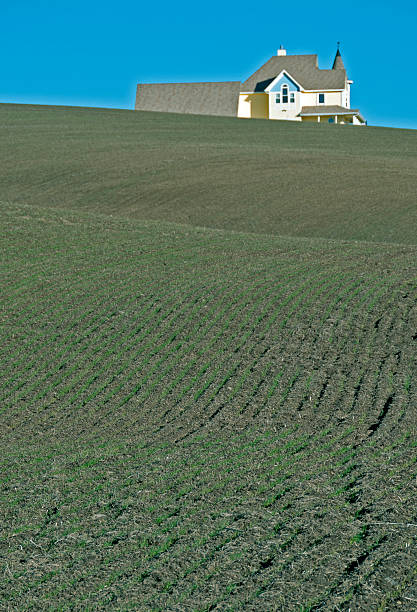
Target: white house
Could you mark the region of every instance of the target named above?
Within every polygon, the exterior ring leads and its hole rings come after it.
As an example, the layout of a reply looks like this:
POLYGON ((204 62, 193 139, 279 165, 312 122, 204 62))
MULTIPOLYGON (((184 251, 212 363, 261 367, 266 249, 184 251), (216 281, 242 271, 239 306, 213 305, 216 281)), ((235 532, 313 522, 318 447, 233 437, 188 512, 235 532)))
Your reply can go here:
POLYGON ((281 47, 276 56, 272 57, 244 82, 161 83, 139 84, 137 90, 135 109, 140 110, 195 114, 200 114, 281 120, 307 121, 365 125, 366 123, 359 110, 350 108, 350 87, 353 81, 348 79, 339 48, 331 69, 319 69, 317 55, 287 55, 286 50, 281 47))
POLYGON ((331 70, 319 69, 317 55, 287 55, 286 50, 281 47, 276 56, 272 57, 242 84, 239 98, 238 117, 283 120, 362 124, 366 123, 359 110, 350 108, 350 88, 353 81, 348 79, 339 48, 331 70))

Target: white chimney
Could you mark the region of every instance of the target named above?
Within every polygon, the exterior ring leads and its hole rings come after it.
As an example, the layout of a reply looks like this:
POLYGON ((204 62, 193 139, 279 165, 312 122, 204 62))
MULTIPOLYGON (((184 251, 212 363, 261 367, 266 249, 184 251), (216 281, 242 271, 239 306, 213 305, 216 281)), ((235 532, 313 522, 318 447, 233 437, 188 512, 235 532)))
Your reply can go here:
POLYGON ((285 50, 281 44, 280 47, 277 51, 277 55, 280 56, 286 56, 287 52, 286 53, 286 48, 285 50))

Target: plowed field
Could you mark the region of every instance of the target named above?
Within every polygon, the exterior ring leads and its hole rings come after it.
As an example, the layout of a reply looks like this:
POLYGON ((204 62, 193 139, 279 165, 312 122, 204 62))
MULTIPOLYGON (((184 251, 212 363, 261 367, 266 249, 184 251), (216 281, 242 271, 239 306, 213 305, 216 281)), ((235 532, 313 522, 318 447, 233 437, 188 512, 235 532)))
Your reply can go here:
POLYGON ((1 355, 0 412, 2 493, 0 602, 4 610, 295 610, 417 610, 417 380, 417 245, 270 235, 197 227, 158 220, 130 219, 48 202, 43 205, 3 199, 0 208, 0 351, 1 355))

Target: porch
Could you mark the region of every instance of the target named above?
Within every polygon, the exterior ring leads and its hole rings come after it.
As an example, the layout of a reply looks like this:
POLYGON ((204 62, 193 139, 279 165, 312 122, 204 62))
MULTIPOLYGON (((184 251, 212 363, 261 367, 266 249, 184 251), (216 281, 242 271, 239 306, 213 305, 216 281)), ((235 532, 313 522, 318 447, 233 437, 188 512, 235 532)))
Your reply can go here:
POLYGON ((319 105, 321 106, 303 107, 300 112, 299 115, 302 121, 315 122, 320 122, 334 124, 343 124, 366 125, 366 122, 357 109, 349 109, 339 106, 331 106, 319 105))

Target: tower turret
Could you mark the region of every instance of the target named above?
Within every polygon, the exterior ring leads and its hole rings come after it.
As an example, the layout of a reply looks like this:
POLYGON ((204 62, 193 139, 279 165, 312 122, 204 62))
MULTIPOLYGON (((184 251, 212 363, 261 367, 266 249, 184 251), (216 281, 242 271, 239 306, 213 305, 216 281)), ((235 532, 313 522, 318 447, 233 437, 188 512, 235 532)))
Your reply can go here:
POLYGON ((338 41, 338 46, 335 58, 333 64, 332 68, 333 70, 337 69, 341 69, 345 70, 345 68, 341 55, 339 45, 340 47, 340 43, 338 41))

